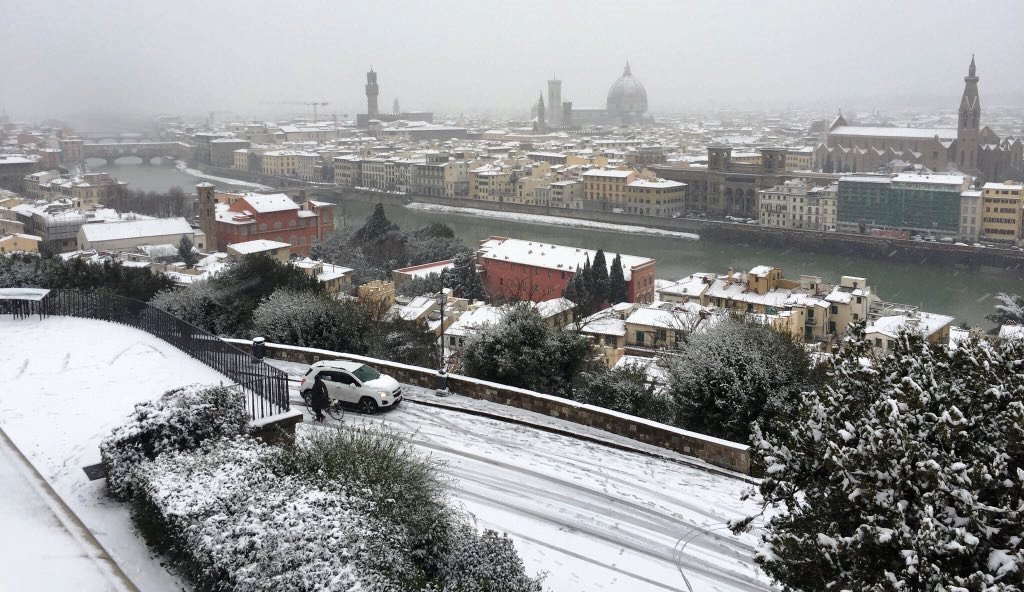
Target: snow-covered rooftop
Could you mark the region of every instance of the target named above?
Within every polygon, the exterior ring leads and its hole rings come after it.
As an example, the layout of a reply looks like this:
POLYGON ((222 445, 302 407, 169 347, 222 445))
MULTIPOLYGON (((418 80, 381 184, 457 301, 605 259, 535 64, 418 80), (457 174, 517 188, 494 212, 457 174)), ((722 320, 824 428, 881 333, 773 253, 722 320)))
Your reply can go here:
POLYGON ((242 255, 260 253, 273 250, 292 247, 289 243, 282 242, 263 239, 254 240, 237 243, 229 244, 228 247, 242 255))
POLYGON ((966 181, 965 176, 960 174, 929 174, 907 173, 900 173, 893 176, 893 182, 912 184, 928 184, 949 185, 958 188, 964 185, 966 181))
POLYGON ((865 334, 869 337, 873 334, 880 334, 892 338, 896 337, 900 331, 904 329, 917 332, 927 337, 953 322, 955 317, 925 312, 917 312, 910 314, 903 314, 880 317, 869 323, 865 329, 865 334))
POLYGON ((624 179, 636 173, 632 172, 634 171, 622 170, 592 169, 583 173, 584 176, 597 177, 603 177, 620 178, 624 179))
POLYGON ((192 228, 184 218, 164 218, 158 219, 133 220, 86 224, 80 228, 86 241, 92 242, 144 238, 183 234, 192 234, 192 228))
POLYGON ((272 194, 264 194, 248 193, 243 195, 242 199, 252 207, 257 213, 265 213, 292 210, 298 210, 299 206, 287 195, 282 193, 272 194))
MULTIPOLYGON (((483 258, 504 261, 555 270, 575 272, 577 268, 582 269, 588 257, 592 264, 596 255, 596 250, 548 244, 517 239, 493 237, 481 245, 480 251, 483 258)), ((620 255, 625 280, 630 281, 632 270, 642 266, 654 263, 654 259, 629 255, 620 255)), ((606 252, 605 256, 609 269, 617 253, 606 252)))
POLYGON ((875 137, 935 138, 951 140, 957 138, 957 130, 953 128, 918 128, 896 127, 852 126, 838 126, 829 132, 830 135, 843 135, 875 137))

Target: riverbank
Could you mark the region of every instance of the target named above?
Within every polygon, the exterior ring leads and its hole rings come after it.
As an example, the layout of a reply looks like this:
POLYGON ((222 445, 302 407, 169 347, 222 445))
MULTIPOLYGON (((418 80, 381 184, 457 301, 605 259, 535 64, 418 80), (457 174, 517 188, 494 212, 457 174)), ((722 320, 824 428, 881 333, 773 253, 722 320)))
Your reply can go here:
POLYGON ((190 168, 182 161, 176 161, 175 166, 176 170, 196 178, 228 184, 240 187, 249 188, 261 191, 273 191, 274 187, 253 182, 211 175, 195 169, 190 168))
POLYGON ((573 228, 588 228, 635 234, 642 234, 678 238, 688 240, 699 240, 699 235, 691 233, 658 229, 649 227, 607 223, 588 220, 545 215, 497 211, 417 202, 404 204, 405 208, 432 212, 465 214, 507 220, 512 220, 526 223, 552 225, 573 228))
POLYGON ((411 203, 428 204, 478 216, 525 215, 557 219, 552 223, 572 226, 582 221, 688 235, 697 235, 704 239, 752 246, 807 250, 824 255, 849 256, 874 260, 936 266, 973 271, 986 270, 1002 270, 1020 277, 1024 269, 1024 251, 987 248, 884 238, 853 234, 777 228, 731 222, 682 218, 661 218, 622 213, 570 209, 484 201, 470 201, 467 208, 467 200, 433 196, 409 195, 344 188, 316 189, 318 195, 336 200, 354 199, 366 202, 379 202, 404 205, 411 203))

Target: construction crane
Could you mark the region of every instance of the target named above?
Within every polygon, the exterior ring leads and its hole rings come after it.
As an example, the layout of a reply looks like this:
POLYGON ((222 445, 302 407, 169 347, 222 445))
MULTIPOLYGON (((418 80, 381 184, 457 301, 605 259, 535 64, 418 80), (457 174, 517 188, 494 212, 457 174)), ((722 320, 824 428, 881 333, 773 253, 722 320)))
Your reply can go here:
POLYGON ((314 124, 318 122, 317 109, 318 106, 326 106, 330 103, 326 102, 308 102, 307 105, 311 105, 313 109, 313 122, 314 124))
POLYGON ((305 101, 261 101, 265 104, 290 105, 299 105, 312 106, 313 110, 313 119, 315 123, 318 118, 318 113, 317 108, 321 106, 326 106, 330 104, 327 102, 305 101))

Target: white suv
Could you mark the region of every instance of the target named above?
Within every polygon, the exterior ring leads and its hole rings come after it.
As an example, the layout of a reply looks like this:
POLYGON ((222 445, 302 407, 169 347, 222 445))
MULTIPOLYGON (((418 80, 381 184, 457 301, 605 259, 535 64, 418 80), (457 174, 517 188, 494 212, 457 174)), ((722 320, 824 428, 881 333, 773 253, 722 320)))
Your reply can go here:
POLYGON ((355 406, 363 413, 370 414, 375 413, 378 409, 397 406, 402 400, 402 390, 400 384, 392 377, 381 374, 370 366, 356 362, 340 360, 326 360, 313 363, 302 379, 299 389, 304 398, 313 386, 316 377, 320 376, 327 388, 329 398, 333 401, 339 401, 344 404, 355 406))

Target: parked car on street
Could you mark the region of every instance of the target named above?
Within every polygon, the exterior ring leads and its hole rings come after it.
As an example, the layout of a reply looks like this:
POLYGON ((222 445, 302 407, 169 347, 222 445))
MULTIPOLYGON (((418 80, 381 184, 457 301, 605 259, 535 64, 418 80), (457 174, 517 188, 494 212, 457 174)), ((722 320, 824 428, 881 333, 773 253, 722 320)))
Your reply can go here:
POLYGON ((328 390, 328 395, 331 401, 338 401, 347 406, 353 406, 363 413, 372 414, 380 409, 397 406, 402 401, 402 389, 400 383, 392 377, 380 373, 370 366, 357 362, 342 360, 322 360, 311 365, 302 379, 299 388, 304 398, 312 387, 317 376, 321 377, 328 390))

